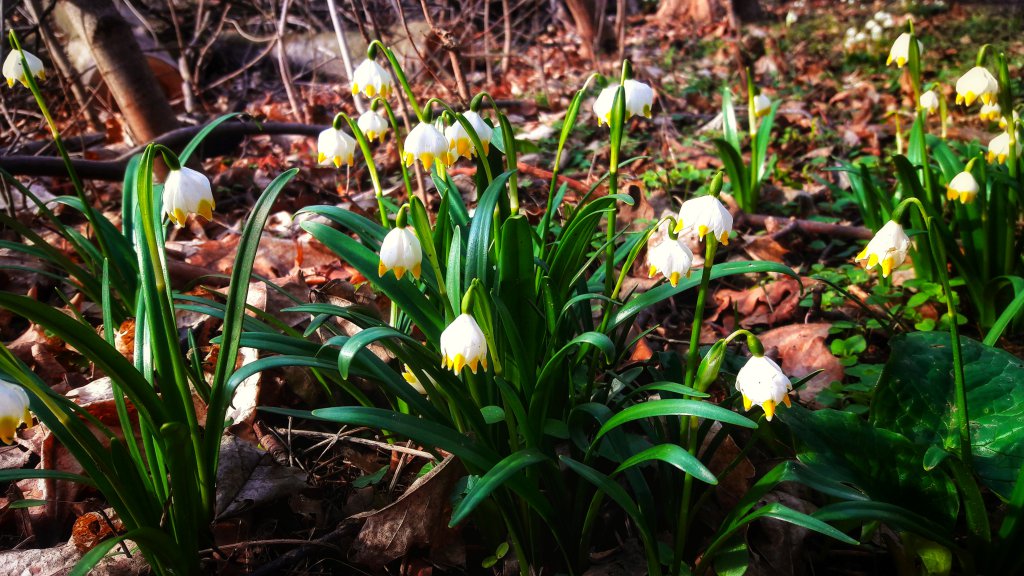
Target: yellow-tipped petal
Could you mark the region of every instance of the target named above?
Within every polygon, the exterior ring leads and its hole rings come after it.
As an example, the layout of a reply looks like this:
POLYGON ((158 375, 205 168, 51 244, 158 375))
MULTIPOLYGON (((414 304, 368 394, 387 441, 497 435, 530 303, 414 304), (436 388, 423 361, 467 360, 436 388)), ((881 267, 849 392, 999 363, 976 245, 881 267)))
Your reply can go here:
POLYGON ((856 262, 863 259, 867 257, 868 248, 867 250, 866 246, 855 258, 856 262))
POLYGON ((698 234, 701 239, 703 239, 705 235, 706 235, 708 231, 708 227, 704 225, 699 225, 698 228, 698 234))
POLYGON ((742 397, 744 408, 745 411, 749 411, 751 409, 752 405, 752 401, 746 395, 742 395, 742 397))
POLYGON ((447 355, 443 355, 445 356, 442 356, 440 367, 443 368, 447 369, 449 366, 449 358, 447 355))
POLYGON ((386 273, 388 269, 387 268, 383 262, 384 261, 380 261, 378 267, 378 274, 381 278, 386 273))
POLYGON ((727 246, 728 244, 729 236, 728 232, 723 232, 720 238, 720 242, 723 246, 727 246))
POLYGON ((791 400, 789 395, 788 394, 784 396, 782 402, 787 406, 785 407, 791 408, 792 406, 791 400))
POLYGON ((489 153, 489 142, 485 141, 482 141, 481 143, 484 155, 487 156, 489 153))
POLYGON ((469 367, 472 373, 475 374, 477 373, 478 363, 479 365, 479 360, 477 359, 472 359, 468 364, 469 367))
POLYGON ((958 196, 958 192, 949 187, 947 187, 947 200, 955 200, 958 196))
POLYGON ((996 99, 995 95, 987 92, 981 95, 982 102, 987 105, 992 104, 996 99))
POLYGON ((421 264, 417 263, 412 267, 411 272, 414 277, 418 280, 420 279, 421 273, 421 264))
POLYGON ((776 407, 774 401, 768 400, 761 404, 766 416, 766 419, 770 422, 774 416, 775 408, 776 407))
POLYGON ((395 266, 393 269, 396 279, 401 280, 406 271, 406 268, 402 266, 395 266))
POLYGON ((878 263, 879 259, 877 255, 878 254, 870 254, 868 258, 867 268, 868 267, 869 268, 873 267, 878 263))
MULTIPOLYGON (((968 91, 964 96, 964 102, 967 106, 971 106, 976 99, 977 99, 977 95, 970 91, 968 91)), ((958 99, 959 101, 959 96, 958 99)))
POLYGON ((210 201, 203 199, 205 200, 200 200, 199 204, 197 208, 197 214, 203 218, 208 221, 212 220, 212 215, 214 206, 210 201))
POLYGON ((368 98, 372 98, 376 95, 377 91, 375 86, 371 84, 365 87, 365 92, 368 98))
POLYGON ((487 362, 486 355, 480 357, 480 363, 483 369, 487 370, 488 366, 487 362))
POLYGON ((175 208, 169 216, 179 227, 183 227, 185 224, 187 216, 186 212, 180 208, 175 208))
POLYGON ((13 78, 8 78, 7 81, 8 87, 13 88, 15 81, 13 78))
POLYGON ((415 155, 410 152, 404 152, 404 162, 407 167, 412 167, 415 162, 415 155))
POLYGON ((423 166, 425 170, 429 170, 433 164, 434 160, 434 155, 428 152, 420 153, 419 159, 423 166))
POLYGON ((13 444, 14 436, 19 423, 16 418, 10 417, 2 417, 0 420, 0 440, 5 444, 13 444))
POLYGON ((317 162, 319 163, 323 163, 323 162, 326 158, 326 154, 322 152, 319 152, 317 158, 317 162))
POLYGON ((970 194, 966 192, 961 192, 959 196, 959 199, 962 204, 966 204, 970 203, 971 199, 972 199, 970 194))
POLYGON ((887 57, 886 63, 887 67, 889 64, 890 66, 893 61, 893 58, 891 55, 887 57))
POLYGON ((882 271, 883 277, 888 277, 890 274, 893 268, 894 261, 892 257, 886 257, 882 262, 882 271))
POLYGON ((656 266, 652 265, 649 268, 649 278, 653 278, 656 274, 657 270, 656 266))
POLYGON ((457 374, 461 373, 462 368, 466 365, 465 359, 461 353, 455 356, 452 363, 453 365, 453 371, 457 374))
POLYGON ((339 156, 334 156, 333 159, 333 164, 337 167, 335 168, 340 168, 342 162, 342 158, 339 156))
POLYGON ((907 59, 903 57, 898 57, 896 60, 898 69, 899 68, 901 68, 906 64, 907 60, 907 59))
POLYGON ((681 275, 677 272, 673 272, 670 276, 669 281, 672 287, 676 287, 678 283, 680 276, 681 275))
POLYGON ((351 88, 351 92, 353 96, 359 94, 360 91, 357 83, 353 83, 351 88))

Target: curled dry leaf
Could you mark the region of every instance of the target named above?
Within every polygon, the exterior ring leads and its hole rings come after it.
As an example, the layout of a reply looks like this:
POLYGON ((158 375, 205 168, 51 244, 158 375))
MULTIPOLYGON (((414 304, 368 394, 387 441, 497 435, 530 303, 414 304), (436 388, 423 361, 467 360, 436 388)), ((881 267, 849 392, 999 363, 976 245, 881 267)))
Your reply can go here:
POLYGON ((776 349, 781 360, 781 367, 786 374, 793 378, 799 378, 821 368, 823 372, 801 387, 798 393, 801 400, 805 402, 813 401, 819 391, 835 380, 842 380, 844 373, 841 363, 831 352, 826 342, 831 325, 827 323, 813 323, 809 324, 797 324, 780 327, 761 334, 760 338, 766 349, 776 349))

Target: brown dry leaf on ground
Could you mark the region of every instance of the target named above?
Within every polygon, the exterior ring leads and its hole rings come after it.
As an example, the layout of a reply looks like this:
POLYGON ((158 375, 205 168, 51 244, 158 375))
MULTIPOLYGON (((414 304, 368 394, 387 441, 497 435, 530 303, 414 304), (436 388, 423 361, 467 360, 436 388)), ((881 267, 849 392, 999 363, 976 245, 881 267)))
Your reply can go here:
POLYGON ((298 469, 277 465, 269 453, 244 440, 230 436, 222 439, 216 486, 216 519, 222 519, 282 497, 286 497, 307 487, 306 472, 298 469))
POLYGON ((739 325, 745 328, 761 325, 772 326, 792 319, 799 306, 801 298, 801 285, 797 280, 789 277, 784 277, 780 279, 761 286, 755 286, 742 290, 720 289, 713 294, 718 307, 709 316, 708 321, 715 321, 727 310, 734 308, 740 319, 739 325))
POLYGON ((770 330, 759 336, 766 349, 776 349, 781 360, 781 367, 785 373, 791 377, 799 378, 821 368, 823 372, 804 385, 798 392, 800 399, 805 402, 812 402, 820 390, 826 387, 833 381, 842 380, 844 373, 841 363, 831 352, 826 342, 831 325, 827 323, 810 323, 789 325, 770 330))
POLYGON ((431 560, 440 566, 464 566, 466 561, 465 545, 457 530, 447 527, 451 514, 450 496, 455 484, 464 473, 460 463, 449 456, 412 484, 398 500, 386 507, 377 511, 355 516, 365 517, 366 521, 353 547, 355 560, 377 570, 386 564, 407 555, 414 549, 420 547, 429 547, 431 560))

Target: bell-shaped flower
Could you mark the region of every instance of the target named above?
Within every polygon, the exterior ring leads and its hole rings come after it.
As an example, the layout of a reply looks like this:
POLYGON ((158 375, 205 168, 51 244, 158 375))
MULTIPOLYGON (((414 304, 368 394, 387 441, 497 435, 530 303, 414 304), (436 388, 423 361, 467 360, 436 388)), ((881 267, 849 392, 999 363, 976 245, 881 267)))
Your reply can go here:
POLYGON ((436 158, 446 165, 450 165, 453 159, 449 153, 449 143, 444 134, 432 124, 422 122, 411 130, 404 142, 404 161, 407 166, 412 166, 418 158, 425 170, 430 170, 436 158))
POLYGON ((766 356, 752 356, 736 375, 736 388, 741 394, 745 410, 750 410, 753 405, 762 406, 768 421, 772 420, 776 409, 779 404, 791 405, 789 394, 793 389, 789 379, 775 362, 766 356))
POLYGON ((882 277, 888 277, 892 271, 906 260, 907 253, 910 247, 910 240, 902 227, 896 221, 888 221, 856 257, 855 261, 867 260, 866 268, 871 268, 880 263, 882 270, 882 277))
POLYGON ((865 23, 865 29, 869 33, 872 40, 877 42, 881 40, 883 35, 883 29, 881 25, 877 22, 873 20, 870 20, 865 23))
MULTIPOLYGON (((1011 115, 1014 126, 1020 126, 1020 118, 1018 112, 1015 110, 1013 110, 1011 115)), ((999 128, 1007 132, 1007 122, 1006 115, 1004 115, 999 118, 999 128)))
POLYGON ((985 67, 975 66, 958 79, 955 87, 956 93, 956 103, 970 106, 977 99, 981 99, 983 104, 990 104, 995 102, 999 91, 999 85, 997 80, 985 67))
POLYGON ((787 27, 793 26, 798 20, 798 15, 794 10, 789 10, 786 15, 785 19, 785 23, 787 27))
POLYGON ((354 154, 357 143, 355 139, 344 132, 340 130, 330 127, 320 133, 318 137, 317 146, 318 155, 317 160, 319 165, 329 165, 333 163, 335 167, 340 167, 343 163, 351 166, 354 161, 354 154))
MULTIPOLYGON (((419 379, 407 364, 406 364, 402 375, 406 382, 421 395, 426 395, 427 391, 419 379)), ((433 386, 437 387, 437 383, 429 373, 425 374, 433 386)))
MULTIPOLYGON (((453 161, 461 157, 469 158, 477 154, 468 132, 457 120, 452 125, 445 129, 445 135, 449 145, 449 153, 453 161)), ((485 157, 489 151, 489 146, 493 136, 493 130, 476 111, 467 111, 463 115, 476 133, 480 141, 485 157)))
POLYGON ((207 220, 211 220, 215 205, 210 182, 206 176, 199 172, 183 166, 180 170, 171 170, 168 174, 164 184, 163 195, 163 210, 178 227, 183 227, 189 213, 195 213, 207 220))
POLYGON ((354 95, 363 93, 368 99, 378 95, 385 98, 389 96, 394 86, 392 78, 385 69, 373 60, 365 59, 353 72, 350 92, 354 95))
POLYGON ((693 255, 689 248, 682 242, 676 239, 666 238, 662 243, 651 249, 648 255, 649 271, 649 277, 653 278, 656 274, 660 273, 668 280, 672 287, 676 287, 681 277, 690 277, 693 255))
POLYGON ((947 199, 951 201, 959 199, 962 204, 966 204, 972 202, 979 192, 979 184, 971 173, 967 171, 963 171, 956 175, 947 185, 947 199))
MULTIPOLYGON (((991 163, 995 161, 1001 164, 1005 163, 1010 154, 1010 132, 1004 132, 990 140, 988 146, 987 157, 987 161, 991 163)), ((1018 159, 1021 157, 1022 147, 1020 140, 1016 138, 1015 147, 1015 154, 1018 159)))
POLYGON ((922 110, 929 114, 935 113, 940 108, 940 100, 938 94, 933 90, 929 90, 923 93, 922 93, 919 99, 919 105, 922 110))
POLYGON ((765 94, 761 93, 754 97, 753 101, 755 115, 758 119, 764 116, 771 110, 772 103, 771 99, 765 94))
POLYGON ((600 92, 593 105, 593 110, 597 118, 599 128, 603 124, 610 125, 612 110, 614 105, 615 97, 618 85, 612 85, 607 87, 600 92))
MULTIPOLYGON (((898 37, 892 46, 886 62, 887 66, 895 62, 898 68, 902 68, 910 60, 910 45, 911 33, 904 32, 898 37)), ((923 49, 922 43, 917 41, 919 55, 923 49)))
POLYGON ((396 278, 400 280, 408 270, 416 279, 420 278, 421 271, 422 253, 421 245, 413 230, 407 227, 394 227, 385 237, 381 246, 378 270, 379 276, 383 277, 387 271, 393 270, 396 278))
POLYGON ((979 118, 984 121, 996 121, 1002 118, 1001 109, 1000 105, 996 102, 989 104, 983 104, 979 111, 979 118))
POLYGON ((0 380, 0 441, 6 444, 13 443, 15 432, 22 422, 32 426, 32 416, 29 409, 29 397, 25 390, 18 385, 4 380, 0 380))
MULTIPOLYGON (((13 87, 16 81, 27 87, 29 82, 25 76, 19 51, 12 49, 8 54, 3 64, 2 71, 9 87, 13 87)), ((25 59, 27 62, 30 73, 41 80, 45 80, 45 70, 42 61, 34 55, 24 50, 25 59)))
POLYGON ((688 200, 683 203, 679 213, 677 231, 681 231, 688 228, 695 229, 701 240, 709 232, 724 245, 728 244, 729 235, 732 229, 733 219, 731 214, 717 197, 708 195, 688 200))
POLYGON ((441 333, 440 344, 442 359, 441 367, 453 370, 457 374, 461 373, 462 367, 468 366, 472 372, 476 374, 478 364, 487 370, 487 346, 486 339, 476 320, 470 314, 462 313, 441 333))
POLYGON ((369 141, 373 141, 375 139, 379 139, 382 143, 389 126, 386 120, 379 114, 371 110, 367 110, 357 119, 357 125, 369 141))
POLYGON ((631 79, 627 79, 623 84, 625 92, 625 111, 627 117, 636 116, 643 116, 650 119, 653 104, 654 94, 653 89, 647 84, 631 79))

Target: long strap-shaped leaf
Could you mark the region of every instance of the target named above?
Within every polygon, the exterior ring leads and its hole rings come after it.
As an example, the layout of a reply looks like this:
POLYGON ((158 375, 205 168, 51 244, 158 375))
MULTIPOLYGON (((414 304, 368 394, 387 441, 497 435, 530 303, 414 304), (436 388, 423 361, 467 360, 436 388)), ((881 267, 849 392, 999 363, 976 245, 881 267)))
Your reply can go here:
POLYGON ((521 470, 532 465, 550 460, 537 449, 530 448, 518 451, 506 457, 493 467, 477 482, 473 486, 453 512, 449 525, 453 527, 457 525, 474 511, 478 505, 486 499, 489 495, 521 470))
MULTIPOLYGON (((479 279, 485 287, 490 288, 489 276, 490 268, 488 260, 489 250, 492 243, 493 214, 506 183, 515 171, 506 171, 494 179, 481 196, 470 226, 466 251, 465 284, 469 285, 473 279, 479 279)), ((457 273, 456 270, 449 273, 457 273)))
POLYGON ((739 414, 706 401, 681 399, 666 399, 646 402, 629 407, 611 417, 600 429, 594 439, 595 444, 608 432, 626 423, 640 419, 667 416, 695 416, 719 421, 747 428, 757 429, 756 423, 739 414))

